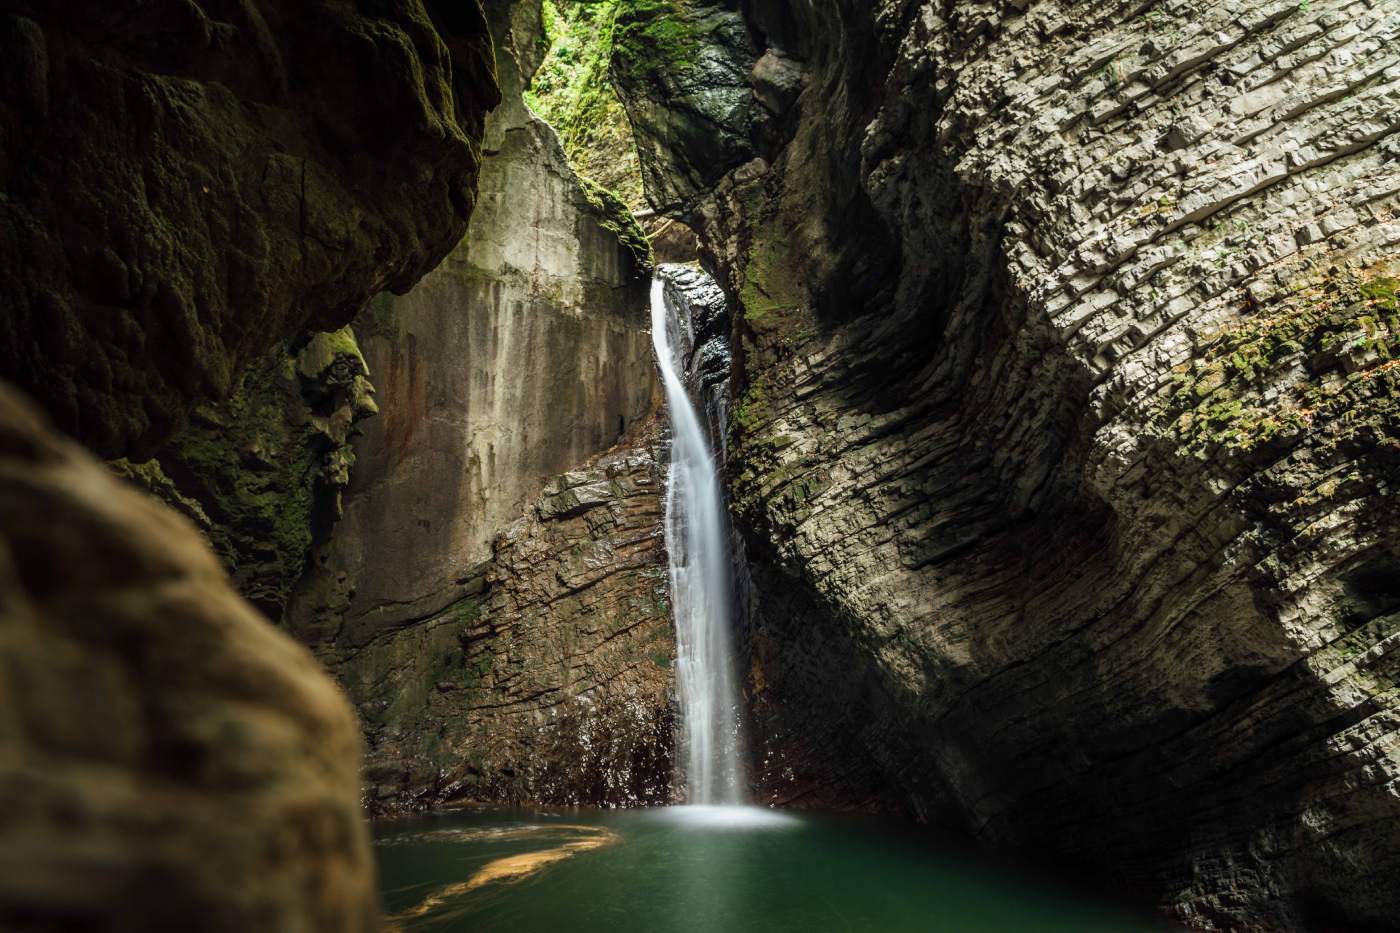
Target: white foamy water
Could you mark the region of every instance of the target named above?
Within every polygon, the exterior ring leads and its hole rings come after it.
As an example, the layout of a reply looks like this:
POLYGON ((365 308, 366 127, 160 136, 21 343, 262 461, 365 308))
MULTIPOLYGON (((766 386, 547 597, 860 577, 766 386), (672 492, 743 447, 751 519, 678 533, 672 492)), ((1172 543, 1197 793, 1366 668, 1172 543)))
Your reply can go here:
POLYGON ((736 805, 743 802, 742 776, 739 764, 737 691, 731 666, 730 631, 733 617, 731 567, 723 500, 715 458, 683 380, 684 364, 680 349, 687 342, 677 338, 690 324, 666 304, 662 279, 653 282, 651 298, 652 334, 668 405, 672 435, 671 460, 665 506, 665 535, 668 552, 673 614, 677 636, 677 676, 682 712, 682 746, 687 782, 687 803, 736 805))

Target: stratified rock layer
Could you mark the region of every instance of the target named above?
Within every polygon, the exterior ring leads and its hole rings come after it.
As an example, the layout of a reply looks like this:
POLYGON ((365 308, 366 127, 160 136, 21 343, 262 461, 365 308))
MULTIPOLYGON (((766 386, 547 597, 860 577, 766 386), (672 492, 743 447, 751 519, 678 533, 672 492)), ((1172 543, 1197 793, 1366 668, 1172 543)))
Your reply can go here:
POLYGON ((497 101, 489 39, 478 1, 444 2, 157 0, 131 7, 99 0, 54 3, 7 0, 0 9, 0 275, 0 372, 33 394, 65 429, 106 456, 148 459, 198 402, 226 398, 244 367, 305 328, 329 331, 346 324, 369 297, 385 289, 406 291, 459 241, 470 216, 485 112, 497 101))
POLYGON ((376 812, 460 800, 626 805, 667 803, 671 799, 673 724, 671 663, 675 653, 667 590, 662 522, 662 486, 651 448, 621 449, 552 480, 528 513, 497 536, 491 561, 466 586, 468 594, 439 616, 378 639, 338 669, 359 706, 370 746, 367 776, 369 802, 376 812))
POLYGON ((750 685, 759 733, 768 739, 761 782, 772 800, 892 808, 963 827, 991 843, 1082 866, 1198 928, 1290 928, 1343 921, 1387 925, 1400 913, 1400 764, 1394 635, 1400 628, 1400 410, 1397 406, 1400 74, 1393 3, 1375 2, 963 3, 750 3, 748 20, 789 72, 780 85, 806 88, 787 105, 770 67, 754 71, 760 98, 785 131, 687 212, 742 310, 730 455, 733 500, 753 558, 759 605, 750 685))
POLYGON ((371 858, 359 804, 358 727, 342 695, 306 650, 269 625, 231 589, 218 562, 189 523, 114 478, 74 444, 56 438, 10 388, 0 388, 0 802, 0 927, 14 931, 80 930, 107 933, 172 933, 194 929, 216 933, 286 930, 356 933, 379 929, 371 858))

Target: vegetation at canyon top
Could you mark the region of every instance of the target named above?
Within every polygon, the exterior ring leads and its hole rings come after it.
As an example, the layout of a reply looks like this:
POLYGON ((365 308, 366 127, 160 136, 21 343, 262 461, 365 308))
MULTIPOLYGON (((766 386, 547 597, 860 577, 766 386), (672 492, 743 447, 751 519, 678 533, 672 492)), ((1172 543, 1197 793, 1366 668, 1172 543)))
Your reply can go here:
POLYGON ((541 42, 546 54, 525 96, 530 108, 557 129, 570 162, 581 176, 614 193, 634 212, 647 208, 636 147, 628 117, 609 77, 620 13, 634 5, 615 0, 595 3, 543 0, 541 42))

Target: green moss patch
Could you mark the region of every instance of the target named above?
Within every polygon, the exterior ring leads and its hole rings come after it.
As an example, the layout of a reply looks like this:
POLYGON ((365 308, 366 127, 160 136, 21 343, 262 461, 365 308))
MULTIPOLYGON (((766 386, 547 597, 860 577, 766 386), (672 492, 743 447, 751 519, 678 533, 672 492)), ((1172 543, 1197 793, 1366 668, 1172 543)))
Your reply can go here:
POLYGON ((601 227, 616 236, 631 257, 637 270, 643 275, 650 276, 654 267, 650 242, 636 220, 632 212, 619 196, 585 177, 580 177, 585 196, 594 210, 596 219, 601 227))
POLYGON ((610 80, 609 69, 614 52, 616 24, 623 4, 618 0, 590 3, 544 0, 542 8, 543 30, 542 41, 549 50, 524 97, 531 109, 557 129, 567 157, 579 175, 614 193, 632 211, 646 207, 639 161, 628 116, 610 80))
POLYGON ((1177 366, 1160 415, 1171 420, 1169 431, 1185 452, 1199 456, 1216 447, 1245 451, 1278 438, 1292 438, 1335 421, 1350 425, 1364 423, 1395 409, 1394 390, 1400 372, 1400 312, 1397 307, 1397 279, 1371 271, 1347 269, 1301 280, 1281 303, 1214 334, 1191 361, 1177 366))

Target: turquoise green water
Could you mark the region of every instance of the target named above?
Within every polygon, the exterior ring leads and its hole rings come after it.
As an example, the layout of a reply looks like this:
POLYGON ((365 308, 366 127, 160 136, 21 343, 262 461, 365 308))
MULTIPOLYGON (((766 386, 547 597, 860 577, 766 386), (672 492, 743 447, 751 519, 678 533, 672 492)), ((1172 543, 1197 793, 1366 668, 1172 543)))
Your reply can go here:
POLYGON ((648 811, 524 811, 455 814, 381 825, 375 831, 384 903, 398 930, 449 933, 604 931, 611 933, 862 933, 1020 931, 1129 931, 1152 929, 1141 920, 931 849, 927 841, 873 822, 730 808, 674 808, 648 811))

